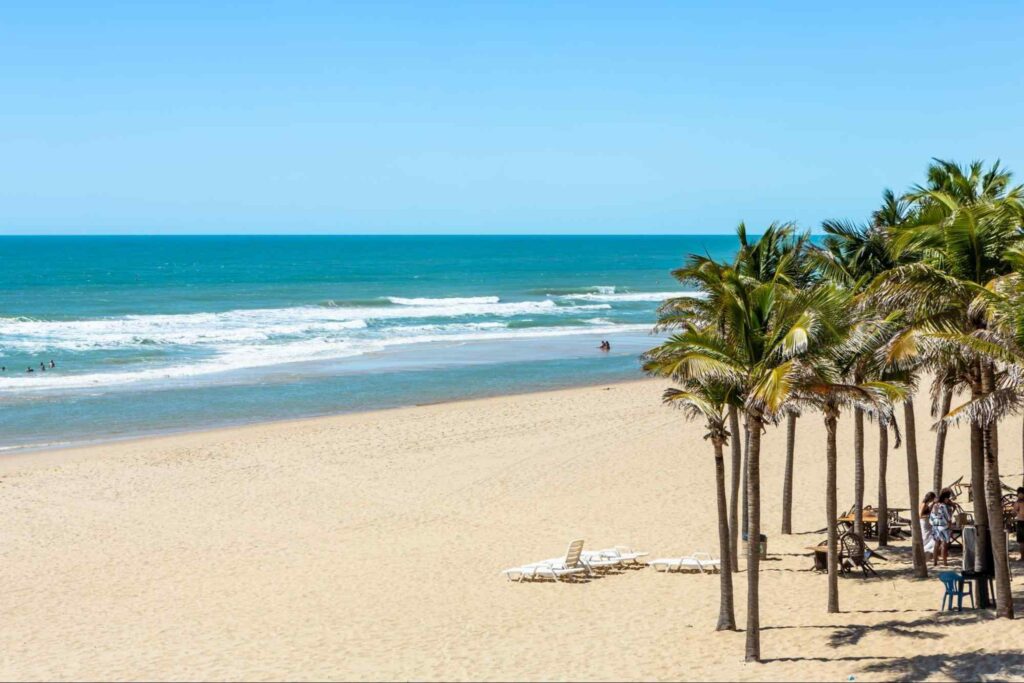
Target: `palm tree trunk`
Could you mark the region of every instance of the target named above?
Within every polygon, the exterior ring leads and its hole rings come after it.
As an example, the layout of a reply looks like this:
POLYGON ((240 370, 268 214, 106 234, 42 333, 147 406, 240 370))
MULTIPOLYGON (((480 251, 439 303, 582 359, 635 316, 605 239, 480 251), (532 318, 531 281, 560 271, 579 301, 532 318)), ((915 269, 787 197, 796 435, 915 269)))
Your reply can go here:
POLYGON ((913 399, 909 398, 904 403, 905 434, 908 474, 908 482, 910 502, 913 564, 915 576, 919 578, 927 578, 927 564, 925 559, 918 504, 920 500, 919 485, 919 472, 916 445, 916 430, 913 399))
POLYGON ((720 610, 716 630, 736 630, 734 611, 731 556, 726 489, 725 482, 725 470, 723 454, 723 443, 721 439, 715 438, 713 442, 715 453, 716 487, 718 514, 718 528, 721 564, 720 571, 720 610))
MULTIPOLYGON (((975 571, 982 572, 986 570, 986 559, 989 540, 987 506, 983 492, 984 470, 984 431, 977 423, 971 422, 971 499, 973 503, 973 514, 976 531, 975 571)), ((988 604, 987 586, 981 586, 979 598, 979 605, 984 606, 988 604)))
MULTIPOLYGON (((989 551, 990 543, 988 509, 984 492, 985 470, 985 449, 986 431, 977 421, 971 421, 971 496, 976 533, 975 571, 981 573, 989 570, 988 561, 991 555, 989 551)), ((987 581, 980 581, 976 583, 978 595, 978 607, 985 608, 990 607, 990 597, 988 591, 987 581)), ((983 392, 981 368, 975 368, 972 384, 972 399, 980 398, 983 392)))
MULTIPOLYGON (((996 612, 997 617, 1013 619, 1014 613, 1008 565, 1008 552, 1002 514, 1001 489, 998 464, 998 422, 993 422, 987 426, 988 435, 984 452, 984 462, 985 478, 984 495, 986 506, 992 517, 989 521, 990 541, 994 565, 996 612)), ((994 390, 994 369, 992 363, 984 363, 983 368, 983 390, 987 394, 994 390)))
POLYGON ((748 429, 747 477, 746 483, 748 507, 747 580, 748 580, 745 661, 760 661, 759 609, 760 507, 760 479, 759 466, 761 423, 760 413, 750 411, 747 417, 748 429))
POLYGON ((936 434, 935 458, 933 476, 933 485, 932 490, 938 495, 942 488, 944 457, 944 451, 948 424, 940 418, 949 413, 952 396, 952 392, 948 389, 943 389, 940 401, 940 413, 937 417, 939 418, 936 434))
POLYGON ((887 478, 888 440, 888 426, 883 420, 879 419, 879 459, 878 482, 878 547, 888 546, 889 533, 887 496, 887 478))
POLYGON ((744 420, 744 442, 742 472, 742 535, 746 540, 749 530, 749 512, 748 481, 749 469, 748 465, 750 448, 750 429, 749 418, 744 420))
POLYGON ((827 465, 826 488, 826 506, 828 557, 828 601, 827 612, 832 613, 839 613, 838 574, 839 566, 837 516, 838 518, 836 480, 837 458, 836 437, 837 417, 834 411, 826 412, 825 421, 827 436, 826 459, 827 465))
POLYGON ((863 409, 856 407, 854 411, 854 458, 855 462, 854 503, 854 515, 853 530, 856 535, 863 539, 863 515, 865 478, 864 467, 864 416, 863 409))
POLYGON ((985 452, 985 491, 986 503, 989 510, 996 510, 990 524, 990 535, 995 574, 995 585, 996 617, 1014 619, 1013 601, 1010 582, 1007 545, 1002 516, 1001 488, 998 464, 998 424, 994 422, 989 426, 990 434, 985 452))
POLYGON ((739 555, 738 550, 739 531, 740 525, 738 516, 741 479, 744 479, 741 472, 742 462, 742 448, 740 440, 740 431, 738 415, 738 409, 734 406, 729 406, 728 412, 729 418, 730 441, 732 458, 731 467, 731 495, 729 517, 729 526, 731 538, 730 548, 733 572, 738 572, 739 555))
POLYGON ((787 416, 787 435, 785 469, 783 491, 782 526, 781 533, 785 535, 792 534, 792 505, 795 434, 797 415, 791 411, 787 416))

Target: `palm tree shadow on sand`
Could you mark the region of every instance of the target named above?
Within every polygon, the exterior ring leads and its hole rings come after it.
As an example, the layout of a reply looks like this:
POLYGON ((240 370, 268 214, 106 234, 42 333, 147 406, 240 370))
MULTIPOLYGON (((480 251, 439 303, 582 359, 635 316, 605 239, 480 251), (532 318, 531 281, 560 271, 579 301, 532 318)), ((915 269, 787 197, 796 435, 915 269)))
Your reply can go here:
POLYGON ((895 681, 912 681, 921 680, 937 674, 955 681, 977 681, 983 678, 995 680, 1008 680, 1024 678, 1024 655, 1018 649, 1009 651, 987 652, 977 651, 958 654, 943 654, 921 655, 910 657, 896 657, 865 665, 862 670, 865 673, 883 673, 895 681))

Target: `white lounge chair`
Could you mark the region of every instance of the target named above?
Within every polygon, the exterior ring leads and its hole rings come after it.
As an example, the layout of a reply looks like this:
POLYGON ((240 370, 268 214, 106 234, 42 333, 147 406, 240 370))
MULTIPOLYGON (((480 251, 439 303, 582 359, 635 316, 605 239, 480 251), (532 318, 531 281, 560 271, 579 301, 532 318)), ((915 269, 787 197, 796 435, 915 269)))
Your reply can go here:
POLYGON ((554 558, 504 570, 502 573, 510 580, 521 581, 525 579, 551 578, 558 582, 564 577, 591 571, 582 559, 584 541, 581 539, 570 542, 564 558, 554 558))
POLYGON ((617 565, 624 566, 641 566, 640 559, 650 554, 646 552, 635 552, 630 548, 626 546, 613 546, 615 547, 594 551, 584 552, 584 558, 589 562, 591 557, 603 561, 614 561, 617 565))
POLYGON ((688 556, 673 558, 661 558, 650 561, 649 565, 658 571, 668 572, 673 571, 687 571, 705 573, 720 571, 720 559, 714 558, 707 552, 695 552, 688 556))
POLYGON ((581 561, 592 573, 596 570, 602 570, 614 568, 620 566, 622 560, 609 554, 603 549, 598 551, 584 551, 581 557, 581 561))

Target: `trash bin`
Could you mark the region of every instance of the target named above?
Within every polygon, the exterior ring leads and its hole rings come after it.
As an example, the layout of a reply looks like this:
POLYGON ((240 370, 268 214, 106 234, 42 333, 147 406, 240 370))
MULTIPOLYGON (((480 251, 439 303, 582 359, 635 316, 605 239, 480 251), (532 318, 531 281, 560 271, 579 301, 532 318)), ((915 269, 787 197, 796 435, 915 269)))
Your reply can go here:
MULTIPOLYGON (((760 559, 767 559, 767 547, 768 537, 764 534, 760 534, 760 541, 759 545, 760 555, 760 559)), ((743 542, 748 542, 748 535, 743 532, 742 537, 743 542)))

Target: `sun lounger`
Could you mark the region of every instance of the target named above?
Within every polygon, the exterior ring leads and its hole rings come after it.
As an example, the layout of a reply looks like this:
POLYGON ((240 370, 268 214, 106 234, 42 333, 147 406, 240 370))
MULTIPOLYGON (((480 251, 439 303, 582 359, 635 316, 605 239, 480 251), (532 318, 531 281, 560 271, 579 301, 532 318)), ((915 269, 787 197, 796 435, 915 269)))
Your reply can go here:
POLYGON ((688 556, 673 558, 661 558, 650 561, 648 564, 658 571, 670 572, 675 571, 687 571, 704 573, 709 572, 720 571, 720 560, 712 557, 708 552, 695 552, 688 556))
POLYGON ((520 582, 527 579, 550 578, 559 581, 564 577, 585 573, 592 571, 582 559, 584 541, 579 539, 571 542, 568 547, 565 556, 561 558, 554 558, 521 566, 507 569, 502 572, 509 580, 520 582))
POLYGON ((612 561, 619 566, 641 566, 640 559, 650 554, 646 552, 635 552, 630 548, 626 546, 613 546, 615 547, 594 551, 585 551, 583 554, 584 559, 588 564, 592 561, 602 562, 603 561, 612 561))

